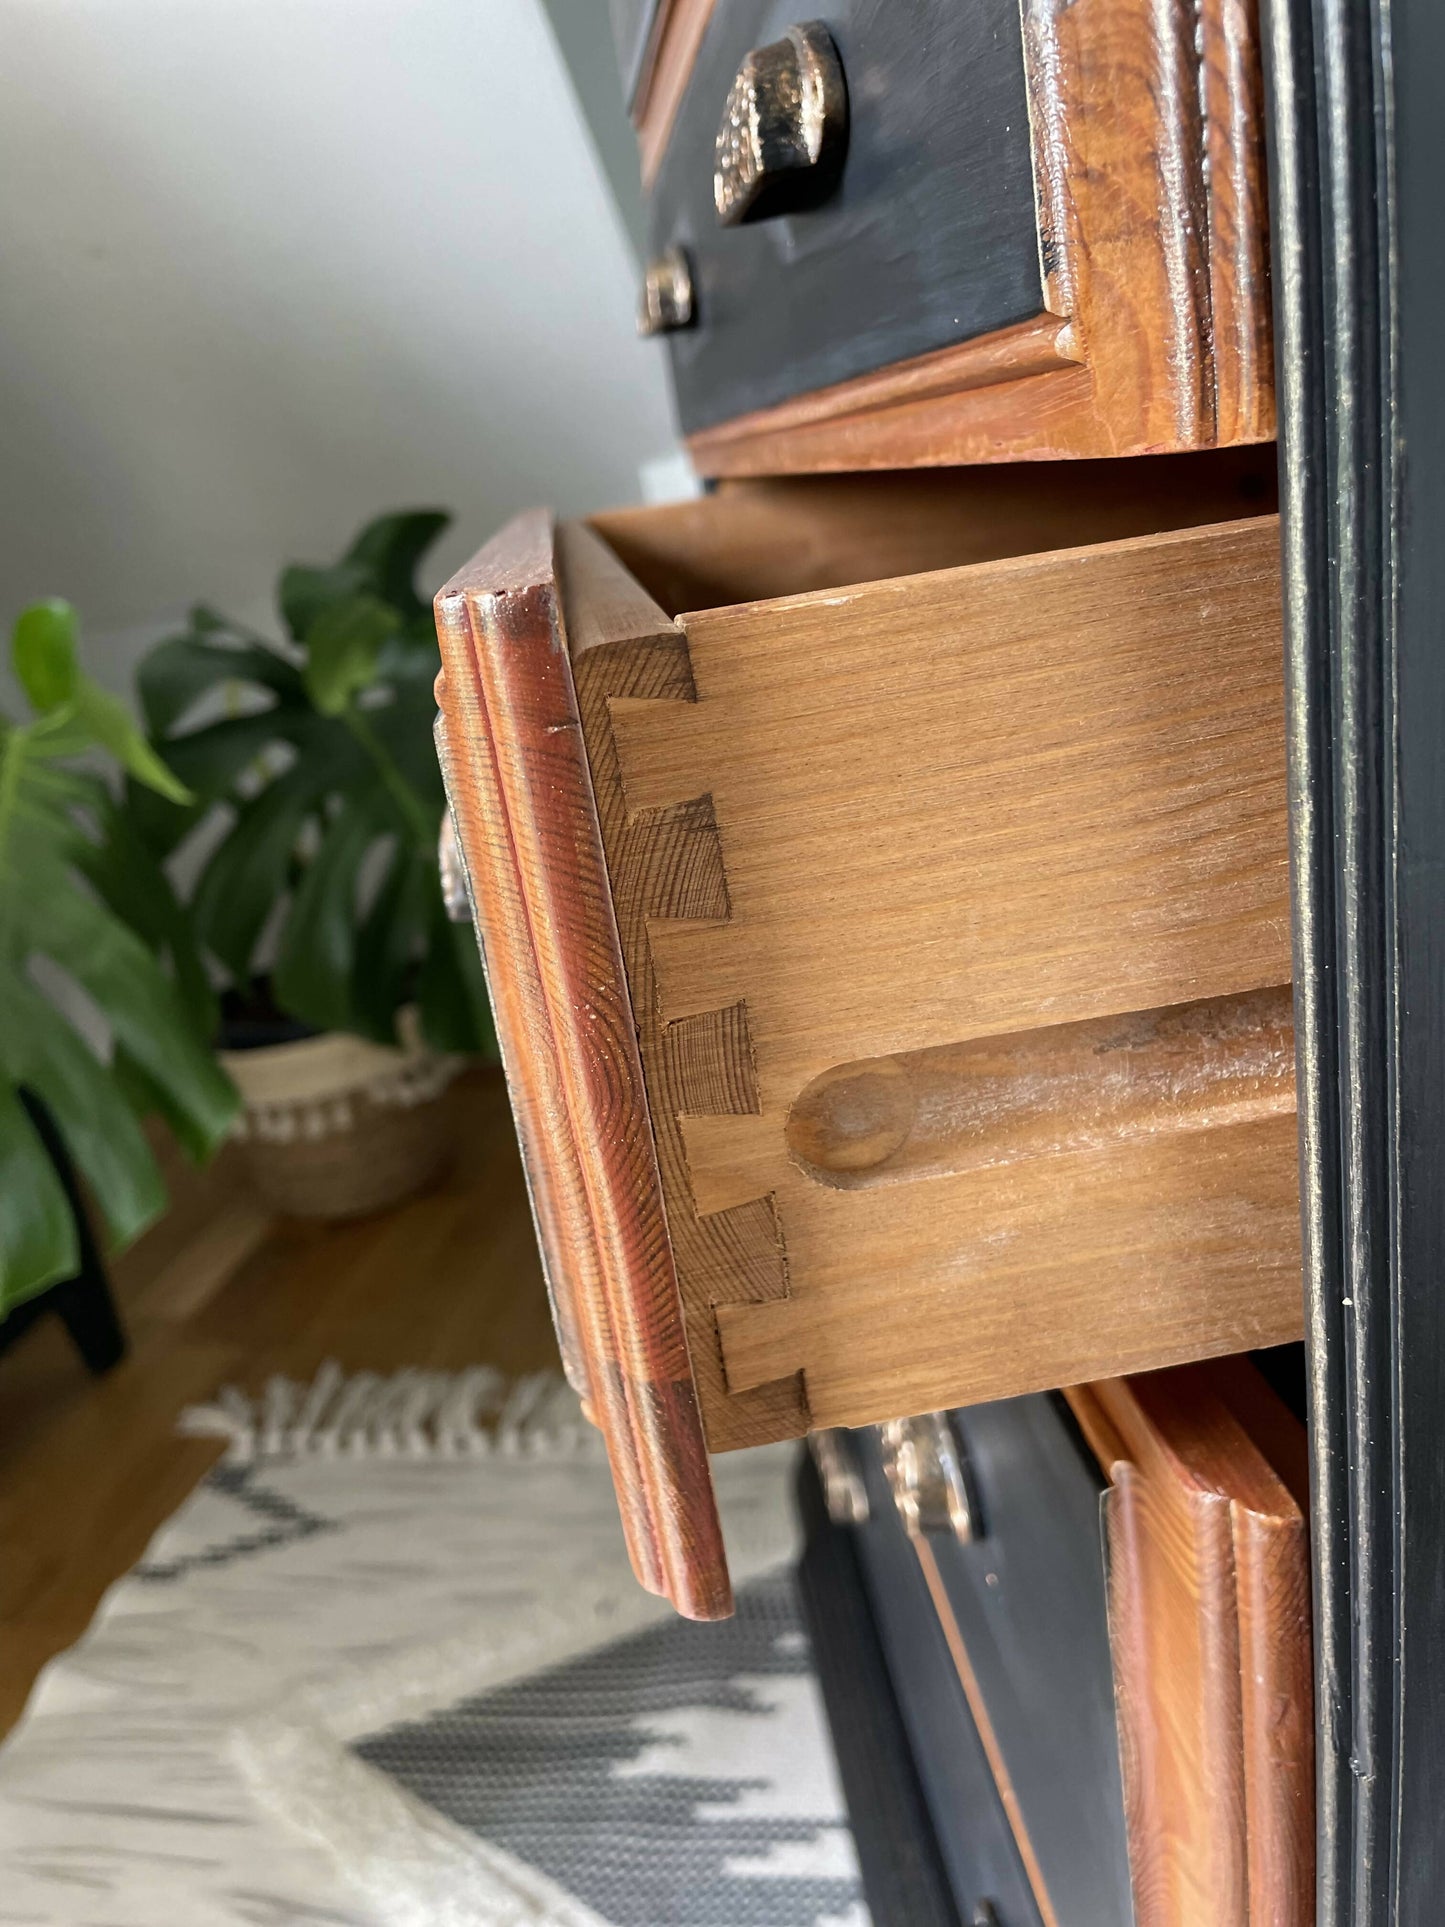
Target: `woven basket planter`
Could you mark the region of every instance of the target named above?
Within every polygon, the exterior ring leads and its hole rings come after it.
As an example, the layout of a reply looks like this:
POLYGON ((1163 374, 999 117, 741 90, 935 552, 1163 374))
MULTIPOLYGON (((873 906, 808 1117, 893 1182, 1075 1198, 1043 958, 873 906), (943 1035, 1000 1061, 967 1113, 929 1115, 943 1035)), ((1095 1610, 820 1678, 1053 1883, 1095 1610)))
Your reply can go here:
POLYGON ((434 1052, 421 1042, 413 1010, 400 1015, 401 1048, 381 1046, 347 1034, 330 1033, 297 1041, 219 1054, 242 1095, 243 1109, 237 1129, 258 1192, 280 1214, 313 1219, 341 1219, 383 1209, 420 1190, 443 1174, 451 1148, 443 1095, 467 1060, 434 1052))

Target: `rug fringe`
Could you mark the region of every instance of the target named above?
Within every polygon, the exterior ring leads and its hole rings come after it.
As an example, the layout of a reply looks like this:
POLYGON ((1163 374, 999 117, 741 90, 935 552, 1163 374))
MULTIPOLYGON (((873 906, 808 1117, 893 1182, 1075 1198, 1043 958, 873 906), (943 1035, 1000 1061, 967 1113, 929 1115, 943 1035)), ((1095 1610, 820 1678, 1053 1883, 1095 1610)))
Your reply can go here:
POLYGON ((600 1437, 584 1418, 576 1395, 558 1373, 544 1372, 509 1380, 499 1369, 484 1365, 453 1373, 406 1368, 388 1375, 371 1372, 345 1373, 336 1361, 326 1361, 307 1385, 276 1374, 254 1400, 232 1385, 223 1387, 214 1402, 185 1408, 177 1427, 186 1436, 224 1438, 229 1464, 298 1456, 412 1458, 599 1456, 600 1437))

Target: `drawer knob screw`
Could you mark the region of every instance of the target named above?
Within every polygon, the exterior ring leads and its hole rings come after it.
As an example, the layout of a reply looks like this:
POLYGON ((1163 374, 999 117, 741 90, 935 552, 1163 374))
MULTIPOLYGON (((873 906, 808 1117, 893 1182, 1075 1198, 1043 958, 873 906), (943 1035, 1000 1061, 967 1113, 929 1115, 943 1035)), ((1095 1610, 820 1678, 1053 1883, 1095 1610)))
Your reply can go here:
POLYGON ((682 248, 673 246, 651 261, 646 270, 638 312, 637 324, 639 334, 649 337, 690 327, 695 319, 695 302, 691 271, 687 256, 682 248))
POLYGON ((790 27, 782 39, 749 52, 730 90, 715 144, 714 201, 720 225, 733 226, 815 207, 833 191, 842 170, 848 139, 848 99, 844 73, 833 38, 819 21, 790 27))

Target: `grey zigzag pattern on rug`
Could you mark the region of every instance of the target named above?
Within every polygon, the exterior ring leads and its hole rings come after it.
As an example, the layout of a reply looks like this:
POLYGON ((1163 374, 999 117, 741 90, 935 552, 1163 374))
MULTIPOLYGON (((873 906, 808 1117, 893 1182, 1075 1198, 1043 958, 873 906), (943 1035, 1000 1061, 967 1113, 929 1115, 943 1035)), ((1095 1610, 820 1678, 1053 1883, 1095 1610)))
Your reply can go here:
MULTIPOLYGON (((608 1914, 573 1895, 565 1881, 455 1820, 361 1756, 357 1747, 448 1710, 505 1695, 668 1628, 668 1608, 636 1585, 622 1540, 607 1465, 574 1395, 556 1377, 514 1381, 482 1364, 465 1373, 320 1371, 307 1385, 271 1380, 257 1396, 230 1389, 186 1417, 186 1431, 223 1439, 227 1457, 155 1536, 141 1566, 111 1588, 83 1641, 48 1667, 23 1720, 0 1750, 0 1914, 31 1927, 287 1927, 303 1921, 350 1927, 633 1927, 637 1909, 608 1914)), ((722 1895, 720 1927, 867 1927, 862 1899, 835 1909, 857 1874, 819 1697, 788 1610, 777 1646, 733 1643, 732 1629, 678 1627, 684 1639, 719 1637, 717 1666, 687 1662, 614 1759, 619 1707, 599 1709, 605 1771, 629 1795, 663 1779, 682 1835, 724 1824, 691 1864, 722 1895)), ((751 1586, 785 1570, 797 1547, 788 1502, 790 1447, 726 1454, 713 1468, 733 1572, 750 1618, 751 1586)), ((684 1907, 652 1913, 648 1927, 695 1919, 684 1907)))
POLYGON ((706 1626, 679 1619, 654 1626, 570 1662, 358 1743, 357 1754, 452 1820, 536 1867, 618 1927, 812 1927, 826 1918, 864 1918, 851 1845, 825 1797, 809 1803, 805 1696, 811 1692, 811 1661, 791 1574, 784 1570, 740 1589, 734 1619, 706 1626), (723 1776, 707 1768, 736 1763, 741 1748, 749 1765, 744 1777, 723 1776))
POLYGON ((168 1558, 144 1558, 134 1569, 133 1578, 148 1583, 174 1582, 193 1572, 225 1566, 259 1553, 273 1551, 317 1533, 336 1529, 335 1522, 291 1501, 259 1481, 253 1465, 214 1467, 203 1482, 208 1489, 229 1498, 251 1516, 265 1522, 257 1528, 168 1558))

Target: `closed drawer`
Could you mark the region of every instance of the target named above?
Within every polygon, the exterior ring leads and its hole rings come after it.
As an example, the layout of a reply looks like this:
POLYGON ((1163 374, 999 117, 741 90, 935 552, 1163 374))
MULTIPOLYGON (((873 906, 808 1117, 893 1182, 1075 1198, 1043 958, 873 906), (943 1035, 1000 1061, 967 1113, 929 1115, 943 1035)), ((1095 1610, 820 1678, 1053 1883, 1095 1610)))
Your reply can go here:
POLYGON ((439 595, 441 741, 568 1364, 608 1438, 643 1577, 698 1613, 727 1609, 705 1452, 1295 1338, 1300 1312, 1277 527, 1249 456, 750 486, 698 503, 562 527, 524 518, 439 595))
MULTIPOLYGON (((856 1467, 866 1504, 834 1476, 827 1489, 846 1498, 900 1704, 922 1703, 926 1716, 914 1722, 916 1764, 926 1786, 946 1775, 954 1744, 970 1759, 981 1741, 1034 1908, 1055 1927, 1246 1927, 1260 1921, 1303 1927, 1313 1920, 1313 1789, 1310 1613, 1304 1494, 1305 1430, 1247 1359, 1237 1358, 1072 1388, 1064 1399, 1035 1396, 989 1404, 888 1429, 918 1436, 920 1453, 901 1467, 872 1430, 832 1435, 823 1461, 856 1467), (937 1464, 926 1443, 942 1430, 966 1504, 949 1518, 929 1494, 937 1464), (934 1627, 899 1609, 911 1591, 925 1597, 934 1627), (941 1642, 954 1679, 938 1677, 941 1642)), ((934 1799, 939 1841, 969 1848, 971 1813, 934 1799)))
MULTIPOLYGON (((894 1607, 888 1655, 901 1701, 925 1667, 935 1729, 919 1726, 920 1773, 945 1773, 957 1731, 966 1747, 979 1735, 988 1770, 1000 1790, 1028 1904, 995 1888, 964 1893, 964 1901, 991 1899, 1004 1927, 1019 1916, 1063 1927, 1125 1927, 1132 1915, 1131 1888, 1099 1514, 1104 1484, 1098 1465, 1055 1398, 1035 1395, 945 1415, 966 1476, 971 1509, 969 1536, 936 1530, 910 1537, 894 1499, 878 1437, 871 1430, 851 1434, 841 1448, 852 1451, 866 1485, 869 1517, 858 1529, 859 1548, 879 1617, 910 1586, 921 1593, 930 1633, 909 1627, 894 1607), (944 1677, 926 1640, 943 1648, 944 1677), (943 1708, 949 1724, 935 1730, 943 1708)), ((970 1814, 939 1802, 934 1816, 941 1839, 968 1835, 970 1814)))
POLYGON ((1245 1359, 1225 1360, 1070 1389, 1068 1400, 1110 1484, 1105 1504, 1110 1624, 1137 1927, 1246 1927, 1263 1920, 1285 1927, 1310 1927, 1315 1918, 1314 1716, 1305 1426, 1245 1359))
MULTIPOLYGON (((833 1504, 832 1481, 805 1464, 799 1476, 800 1513, 809 1538, 800 1568, 800 1588, 870 1905, 874 1905, 867 1848, 872 1813, 897 1789, 914 1797, 926 1818, 910 1830, 923 1837, 918 1858, 938 1870, 935 1881, 948 1892, 943 1905, 874 1908, 890 1927, 919 1927, 930 1918, 954 1927, 1044 1927, 1019 1847, 953 1654, 922 1572, 891 1502, 872 1503, 860 1518, 855 1495, 841 1511, 833 1504), (872 1735, 859 1735, 857 1708, 881 1697, 901 1730, 900 1759, 859 1760, 872 1735), (859 1614, 874 1637, 873 1668, 865 1649, 837 1684, 833 1682, 848 1658, 835 1650, 850 1614, 859 1614), (817 1572, 823 1550, 832 1551, 831 1571, 817 1572)), ((860 1476, 864 1436, 825 1434, 854 1462, 854 1477, 860 1476)))
POLYGON ((905 9, 875 0, 839 0, 816 23, 773 0, 675 0, 654 10, 636 103, 649 182, 649 239, 657 263, 682 261, 682 298, 651 317, 665 324, 681 420, 701 472, 716 475, 1176 450, 1268 438, 1274 426, 1260 66, 1254 7, 1227 0, 1180 8, 1121 0, 920 0, 905 9), (822 49, 787 35, 822 30, 822 49))

